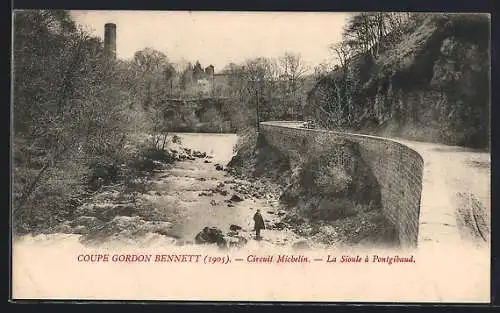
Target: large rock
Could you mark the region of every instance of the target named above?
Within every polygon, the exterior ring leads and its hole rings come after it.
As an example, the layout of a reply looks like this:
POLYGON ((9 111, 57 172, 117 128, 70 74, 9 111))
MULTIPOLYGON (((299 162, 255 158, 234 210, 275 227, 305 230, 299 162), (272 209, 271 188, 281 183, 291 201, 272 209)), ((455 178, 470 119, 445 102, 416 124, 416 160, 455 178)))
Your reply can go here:
POLYGON ((237 231, 242 229, 242 227, 237 225, 232 224, 231 226, 230 224, 230 230, 233 231, 237 231))
POLYGON ((205 152, 201 152, 196 150, 195 151, 194 150, 192 154, 194 157, 201 158, 205 158, 207 156, 205 152))
POLYGON ((243 201, 243 198, 238 195, 234 194, 230 199, 230 201, 236 202, 240 202, 243 201))
POLYGON ((216 244, 220 247, 226 247, 227 245, 226 239, 224 237, 223 232, 219 229, 215 227, 205 227, 204 229, 195 236, 195 243, 198 244, 216 244))
POLYGON ((278 222, 274 223, 271 227, 271 229, 278 230, 282 230, 286 228, 287 227, 286 223, 279 221, 281 222, 278 222))
POLYGON ((215 164, 215 169, 218 171, 223 171, 224 169, 223 165, 219 164, 215 164))

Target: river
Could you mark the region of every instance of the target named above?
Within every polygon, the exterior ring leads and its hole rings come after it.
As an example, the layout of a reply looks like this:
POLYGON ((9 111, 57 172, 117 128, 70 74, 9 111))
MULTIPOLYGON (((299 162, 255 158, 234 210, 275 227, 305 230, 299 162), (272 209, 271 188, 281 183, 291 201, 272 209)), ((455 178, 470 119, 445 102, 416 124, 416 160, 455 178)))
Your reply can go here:
MULTIPOLYGON (((277 194, 268 190, 252 197, 253 192, 248 191, 260 183, 233 178, 225 171, 216 170, 215 164, 227 165, 233 155, 233 148, 237 141, 237 136, 232 134, 209 134, 177 133, 182 141, 182 146, 194 150, 205 152, 212 157, 208 160, 201 158, 176 162, 172 168, 159 173, 155 177, 153 190, 148 197, 160 207, 169 208, 176 208, 177 217, 173 223, 171 235, 176 238, 188 243, 192 242, 197 233, 205 227, 216 227, 225 232, 229 231, 230 224, 242 227, 242 232, 247 239, 252 239, 253 219, 256 209, 260 209, 267 224, 271 225, 279 220, 277 213, 281 210, 277 194), (243 201, 228 201, 234 195, 242 196, 243 201), (223 192, 213 192, 216 188, 223 192), (161 195, 154 194, 157 190, 161 195), (241 189, 247 192, 241 193, 241 189)), ((250 240, 249 245, 263 245, 272 244, 283 245, 292 244, 301 238, 288 230, 265 230, 262 241, 250 240)))
MULTIPOLYGON (((118 230, 103 230, 109 232, 116 232, 106 238, 98 237, 91 241, 85 240, 85 236, 63 232, 32 236, 26 236, 16 239, 16 243, 23 244, 43 243, 47 246, 66 244, 73 244, 97 247, 148 247, 188 245, 194 244, 194 237, 205 227, 216 227, 224 233, 229 232, 230 225, 240 226, 239 235, 247 239, 247 248, 259 248, 277 246, 290 246, 305 239, 288 230, 263 230, 261 240, 255 240, 253 229, 253 215, 259 208, 268 226, 280 221, 281 211, 277 193, 267 189, 264 185, 259 186, 261 190, 256 196, 254 191, 259 182, 250 182, 232 177, 225 171, 215 169, 217 164, 226 165, 233 157, 233 149, 238 139, 236 134, 175 133, 181 140, 181 145, 173 145, 169 148, 180 150, 184 148, 206 153, 211 158, 197 158, 178 161, 164 169, 157 171, 151 179, 147 192, 141 193, 138 201, 149 205, 159 216, 168 229, 160 233, 153 231, 137 235, 136 229, 138 222, 145 223, 142 219, 130 222, 130 216, 124 216, 112 226, 118 230), (241 197, 243 201, 228 201, 234 195, 241 197)), ((107 205, 110 199, 97 196, 91 205, 107 205)))

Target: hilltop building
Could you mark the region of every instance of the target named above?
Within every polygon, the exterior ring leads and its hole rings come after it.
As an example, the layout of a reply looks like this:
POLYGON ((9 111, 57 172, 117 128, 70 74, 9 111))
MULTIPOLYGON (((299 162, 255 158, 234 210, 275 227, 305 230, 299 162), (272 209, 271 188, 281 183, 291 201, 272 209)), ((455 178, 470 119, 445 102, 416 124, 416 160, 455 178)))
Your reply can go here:
POLYGON ((197 62, 193 69, 193 76, 195 85, 194 88, 199 90, 200 93, 204 96, 208 96, 221 97, 225 96, 223 91, 226 89, 228 82, 228 75, 220 73, 215 73, 215 67, 212 65, 207 66, 202 73, 199 69, 201 68, 197 62))

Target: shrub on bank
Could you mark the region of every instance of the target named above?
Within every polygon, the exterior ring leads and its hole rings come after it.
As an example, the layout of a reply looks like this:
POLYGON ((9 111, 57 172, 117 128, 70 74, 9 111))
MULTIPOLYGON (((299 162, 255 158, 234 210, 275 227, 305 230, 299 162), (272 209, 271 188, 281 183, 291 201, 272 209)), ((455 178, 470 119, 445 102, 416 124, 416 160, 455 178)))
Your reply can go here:
POLYGON ((317 142, 309 144, 307 153, 294 157, 293 161, 266 142, 264 136, 257 136, 255 131, 249 130, 241 135, 235 148, 236 154, 229 164, 232 172, 249 177, 268 178, 282 186, 280 201, 288 207, 289 211, 282 221, 303 236, 317 236, 319 241, 326 243, 359 244, 370 243, 397 244, 397 233, 394 227, 385 217, 381 209, 380 187, 371 169, 362 158, 356 143, 348 141, 336 143, 338 146, 334 149, 325 143, 326 138, 317 138, 317 142), (317 229, 319 225, 328 225, 336 229, 331 235, 319 232, 309 234, 306 230, 310 228, 317 229))

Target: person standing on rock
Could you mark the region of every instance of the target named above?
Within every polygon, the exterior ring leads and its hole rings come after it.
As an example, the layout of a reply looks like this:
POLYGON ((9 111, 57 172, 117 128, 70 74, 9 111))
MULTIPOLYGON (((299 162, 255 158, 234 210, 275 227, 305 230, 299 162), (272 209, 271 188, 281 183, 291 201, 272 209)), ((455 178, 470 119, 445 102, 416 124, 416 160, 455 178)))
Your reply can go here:
POLYGON ((256 233, 256 239, 261 239, 260 233, 261 229, 265 229, 265 224, 262 216, 260 212, 260 209, 257 209, 257 211, 254 215, 253 220, 254 218, 254 229, 256 233))

